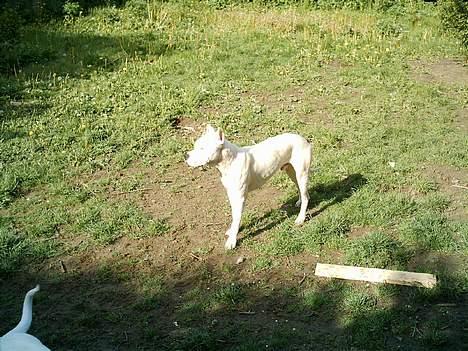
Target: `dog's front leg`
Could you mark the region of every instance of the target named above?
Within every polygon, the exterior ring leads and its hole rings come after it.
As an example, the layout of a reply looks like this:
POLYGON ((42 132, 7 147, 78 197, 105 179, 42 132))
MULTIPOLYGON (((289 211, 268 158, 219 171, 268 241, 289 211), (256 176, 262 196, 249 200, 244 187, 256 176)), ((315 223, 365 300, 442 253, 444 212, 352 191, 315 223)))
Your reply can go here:
POLYGON ((241 217, 244 205, 245 199, 245 193, 242 191, 234 191, 230 190, 232 191, 228 191, 228 196, 231 207, 232 217, 232 222, 230 227, 226 234, 228 238, 225 244, 225 249, 228 250, 234 249, 236 245, 237 237, 241 221, 241 217))

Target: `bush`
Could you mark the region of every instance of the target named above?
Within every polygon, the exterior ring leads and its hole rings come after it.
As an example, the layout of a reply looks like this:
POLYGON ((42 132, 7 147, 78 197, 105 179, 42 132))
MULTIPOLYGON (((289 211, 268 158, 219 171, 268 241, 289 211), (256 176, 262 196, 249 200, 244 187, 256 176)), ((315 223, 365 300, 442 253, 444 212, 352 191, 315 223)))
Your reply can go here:
POLYGON ((66 1, 64 5, 63 4, 63 8, 65 16, 67 16, 71 18, 73 17, 77 17, 80 13, 81 11, 81 7, 79 3, 78 2, 66 1))
POLYGON ((26 23, 35 22, 44 22, 49 20, 63 17, 64 15, 76 17, 80 11, 86 12, 91 8, 103 6, 121 6, 125 4, 126 0, 3 0, 2 5, 6 8, 12 8, 26 23))
POLYGON ((465 48, 468 48, 468 2, 465 0, 442 0, 438 2, 439 6, 439 11, 441 19, 443 25, 446 30, 452 32, 460 38, 462 43, 465 48))
POLYGON ((17 12, 11 8, 5 8, 0 10, 0 45, 4 46, 9 43, 16 42, 19 36, 21 25, 21 19, 17 12))
POLYGON ((328 8, 336 9, 340 8, 353 9, 360 9, 367 8, 372 6, 374 2, 373 0, 317 0, 316 2, 318 7, 327 9, 328 8))

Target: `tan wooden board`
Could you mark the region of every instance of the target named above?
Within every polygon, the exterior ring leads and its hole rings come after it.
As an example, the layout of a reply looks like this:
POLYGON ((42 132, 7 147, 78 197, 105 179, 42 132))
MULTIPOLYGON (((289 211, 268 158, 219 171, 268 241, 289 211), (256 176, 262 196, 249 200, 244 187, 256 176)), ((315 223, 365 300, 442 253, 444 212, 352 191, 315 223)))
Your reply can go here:
POLYGON ((315 273, 316 276, 365 281, 377 283, 383 283, 403 285, 414 286, 419 287, 432 288, 436 285, 437 281, 436 277, 432 274, 390 270, 383 269, 359 267, 317 263, 315 273))

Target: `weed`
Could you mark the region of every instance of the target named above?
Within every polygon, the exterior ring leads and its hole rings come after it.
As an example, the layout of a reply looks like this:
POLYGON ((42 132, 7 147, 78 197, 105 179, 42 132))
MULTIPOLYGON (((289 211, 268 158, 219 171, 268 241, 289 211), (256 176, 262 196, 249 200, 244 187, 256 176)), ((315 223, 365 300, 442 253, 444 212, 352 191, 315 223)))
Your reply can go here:
POLYGON ((304 306, 312 310, 317 310, 324 306, 330 305, 331 303, 331 298, 322 292, 321 291, 317 291, 317 289, 311 289, 303 292, 303 302, 302 302, 304 306))
POLYGON ((228 306, 234 306, 241 302, 245 294, 241 285, 234 283, 225 286, 218 289, 215 293, 213 299, 213 303, 220 304, 228 306))
POLYGON ((54 242, 50 240, 33 239, 18 232, 13 228, 12 224, 7 221, 0 221, 0 275, 7 275, 19 270, 26 265, 32 262, 39 262, 56 254, 58 245, 54 242))
POLYGON ((253 270, 255 271, 259 271, 271 268, 273 265, 273 261, 270 257, 266 256, 260 256, 262 257, 257 257, 253 263, 253 270))
POLYGON ((364 313, 372 311, 377 304, 377 300, 376 297, 363 291, 359 291, 355 292, 353 291, 348 293, 344 299, 344 303, 343 308, 352 314, 360 313, 364 313))
POLYGON ((400 230, 400 237, 409 244, 424 250, 447 250, 455 248, 456 244, 454 238, 454 225, 449 223, 444 215, 424 212, 414 218, 410 219, 402 224, 400 230))
POLYGON ((27 242, 16 234, 11 227, 4 225, 0 228, 0 232, 1 262, 0 271, 2 274, 7 273, 13 271, 19 267, 28 253, 28 242, 27 242))
POLYGON ((350 229, 350 222, 347 216, 337 211, 332 211, 327 214, 319 217, 316 221, 309 223, 302 234, 304 245, 307 250, 314 252, 323 245, 326 245, 331 248, 335 247, 350 229))
POLYGON ((2 172, 2 175, 0 181, 0 208, 5 206, 15 198, 18 193, 20 181, 16 176, 10 173, 6 172, 2 172))
POLYGON ((355 265, 379 268, 400 269, 404 268, 409 256, 403 247, 403 245, 387 234, 380 232, 373 232, 365 236, 352 241, 346 249, 346 261, 348 264, 355 265))

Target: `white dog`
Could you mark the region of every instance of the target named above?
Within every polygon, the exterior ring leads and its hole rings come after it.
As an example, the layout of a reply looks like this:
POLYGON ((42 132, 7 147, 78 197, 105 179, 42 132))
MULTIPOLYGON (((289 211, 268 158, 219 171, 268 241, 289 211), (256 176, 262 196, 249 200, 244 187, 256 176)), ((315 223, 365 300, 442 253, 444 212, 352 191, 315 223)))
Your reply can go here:
POLYGON ((248 192, 258 188, 262 185, 276 172, 280 169, 284 170, 298 188, 300 197, 295 206, 300 206, 300 212, 295 222, 298 226, 304 222, 309 198, 307 187, 311 158, 312 147, 304 138, 296 134, 287 133, 269 138, 258 144, 246 147, 239 147, 227 141, 221 129, 216 130, 209 124, 202 136, 195 142, 194 150, 189 152, 186 162, 189 166, 194 167, 209 165, 215 166, 220 171, 222 184, 226 189, 232 212, 232 223, 226 234, 228 238, 225 244, 225 249, 233 249, 236 245, 243 207, 248 192))
POLYGON ((34 289, 30 290, 26 295, 24 300, 21 320, 16 327, 0 338, 0 351, 50 351, 50 349, 46 347, 35 337, 27 333, 32 321, 32 303, 33 295, 40 289, 38 284, 34 289))

